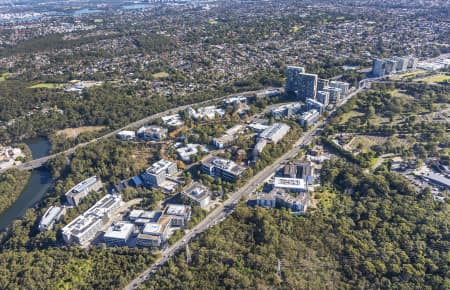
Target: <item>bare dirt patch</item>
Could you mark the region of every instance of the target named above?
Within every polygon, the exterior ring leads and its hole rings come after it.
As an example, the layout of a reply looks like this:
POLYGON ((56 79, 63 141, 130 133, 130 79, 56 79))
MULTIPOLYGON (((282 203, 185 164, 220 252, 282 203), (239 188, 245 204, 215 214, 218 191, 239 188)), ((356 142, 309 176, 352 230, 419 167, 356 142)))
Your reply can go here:
POLYGON ((82 126, 84 127, 72 128, 67 128, 56 132, 56 135, 64 135, 68 138, 75 138, 80 134, 84 132, 94 132, 99 131, 107 127, 103 126, 82 126))

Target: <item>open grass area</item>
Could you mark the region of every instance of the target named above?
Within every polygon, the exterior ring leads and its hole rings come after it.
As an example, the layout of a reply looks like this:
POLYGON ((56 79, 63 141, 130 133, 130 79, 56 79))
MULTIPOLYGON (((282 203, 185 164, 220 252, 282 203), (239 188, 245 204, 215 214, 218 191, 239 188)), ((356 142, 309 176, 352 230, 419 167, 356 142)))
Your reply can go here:
POLYGON ((333 203, 333 201, 336 197, 336 193, 335 193, 330 190, 326 188, 322 188, 321 190, 317 191, 314 192, 311 201, 311 207, 314 208, 320 208, 327 209, 331 207, 333 203))
POLYGON ((436 75, 428 77, 419 80, 422 82, 429 83, 442 83, 447 81, 450 82, 450 75, 436 75))
POLYGON ((296 33, 297 32, 301 30, 304 26, 299 26, 297 25, 292 27, 292 32, 296 33))
POLYGON ((213 25, 217 25, 218 23, 218 21, 216 20, 211 20, 210 19, 209 24, 213 25))
POLYGON ((160 73, 156 73, 152 75, 154 77, 152 78, 158 79, 170 77, 168 76, 170 75, 166 72, 158 72, 160 73))
POLYGON ((5 73, 1 74, 0 77, 0 82, 3 81, 5 81, 7 77, 8 77, 12 74, 8 72, 5 73))
POLYGON ((62 88, 66 85, 65 84, 57 83, 40 83, 28 87, 28 88, 35 89, 53 89, 62 88))
POLYGON ((82 126, 84 127, 72 128, 67 128, 56 132, 56 135, 64 135, 68 138, 76 138, 80 133, 87 132, 93 132, 102 130, 107 127, 103 126, 82 126))
POLYGON ((415 77, 420 74, 426 73, 428 71, 422 70, 414 70, 416 71, 412 71, 401 74, 396 74, 398 75, 393 76, 393 78, 398 79, 408 78, 415 77))
POLYGON ((344 124, 350 120, 352 118, 357 117, 364 116, 364 113, 362 113, 357 111, 351 110, 353 111, 350 111, 341 116, 339 120, 338 120, 340 124, 344 124))
POLYGON ((361 135, 359 136, 355 136, 355 138, 350 142, 349 142, 348 146, 353 149, 357 149, 365 153, 369 151, 371 146, 376 145, 380 145, 386 141, 387 140, 379 140, 365 136, 361 135))

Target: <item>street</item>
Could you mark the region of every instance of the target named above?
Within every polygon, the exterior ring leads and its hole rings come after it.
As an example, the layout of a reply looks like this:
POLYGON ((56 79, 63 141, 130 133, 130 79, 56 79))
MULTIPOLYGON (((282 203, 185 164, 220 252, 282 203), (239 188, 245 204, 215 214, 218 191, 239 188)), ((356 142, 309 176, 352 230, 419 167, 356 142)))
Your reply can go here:
MULTIPOLYGON (((323 126, 331 117, 319 122, 296 141, 292 149, 280 157, 274 162, 251 178, 246 184, 237 191, 232 194, 230 198, 225 201, 209 214, 199 223, 174 244, 161 252, 161 258, 157 259, 154 264, 143 272, 135 279, 128 284, 125 288, 127 290, 135 289, 147 279, 162 265, 170 259, 175 254, 184 247, 193 238, 198 234, 221 221, 228 215, 232 213, 234 208, 243 197, 247 197, 258 188, 257 187, 270 177, 284 162, 295 157, 302 149, 306 145, 310 144, 319 131, 323 130, 323 126)), ((330 112, 330 116, 339 107, 348 102, 351 98, 365 89, 365 83, 371 79, 365 79, 360 82, 360 87, 345 98, 330 112)))

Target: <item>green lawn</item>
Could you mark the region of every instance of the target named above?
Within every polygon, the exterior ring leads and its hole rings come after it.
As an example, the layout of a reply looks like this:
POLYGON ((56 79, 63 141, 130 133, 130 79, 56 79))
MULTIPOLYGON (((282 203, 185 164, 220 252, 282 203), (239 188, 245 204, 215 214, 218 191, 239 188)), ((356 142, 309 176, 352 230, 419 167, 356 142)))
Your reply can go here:
POLYGON ((169 74, 166 72, 158 72, 160 73, 156 73, 152 75, 154 79, 155 78, 156 79, 165 78, 169 77, 169 74))
POLYGON ((50 89, 61 88, 65 86, 65 84, 57 83, 38 83, 40 84, 36 84, 29 87, 27 88, 36 89, 50 89))
POLYGON ((213 25, 217 25, 218 23, 218 21, 216 20, 211 20, 210 19, 209 24, 213 25))
POLYGON ((423 79, 420 80, 420 81, 428 83, 441 83, 447 81, 449 81, 450 83, 450 75, 435 75, 433 76, 427 77, 423 79))
POLYGON ((409 72, 408 72, 401 74, 395 75, 395 78, 401 79, 402 78, 414 77, 420 74, 427 72, 428 71, 422 70, 417 70, 409 72))
POLYGON ((340 124, 344 124, 349 120, 354 117, 358 117, 363 116, 366 114, 356 111, 353 110, 341 116, 339 122, 340 124))
POLYGON ((292 32, 296 33, 297 32, 301 30, 304 26, 299 26, 297 25, 292 27, 292 32))
POLYGON ((11 75, 11 73, 7 72, 0 75, 0 81, 5 81, 7 77, 11 75))

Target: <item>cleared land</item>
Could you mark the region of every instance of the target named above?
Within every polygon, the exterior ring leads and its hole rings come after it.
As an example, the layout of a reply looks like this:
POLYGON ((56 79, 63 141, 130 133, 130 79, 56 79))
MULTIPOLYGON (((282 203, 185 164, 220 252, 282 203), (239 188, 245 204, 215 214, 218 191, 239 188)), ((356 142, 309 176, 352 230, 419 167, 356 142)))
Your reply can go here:
POLYGON ((415 77, 421 74, 427 73, 427 71, 423 70, 414 70, 416 71, 407 72, 405 73, 392 76, 393 79, 397 79, 410 78, 415 77))
POLYGON ((420 81, 428 83, 437 83, 450 82, 450 75, 435 75, 433 76, 428 77, 421 79, 420 80, 420 81))
POLYGON ((57 83, 41 83, 30 86, 29 88, 34 89, 52 89, 61 88, 65 86, 65 84, 57 83))
POLYGON ((76 138, 80 133, 87 132, 92 132, 99 131, 107 127, 103 126, 82 126, 84 127, 72 128, 67 128, 56 132, 57 135, 64 135, 68 138, 76 138))
POLYGON ((3 81, 5 81, 7 77, 11 75, 12 74, 7 72, 0 75, 0 82, 3 81))
POLYGON ((160 73, 156 73, 152 75, 154 79, 155 78, 156 79, 165 78, 169 77, 169 74, 166 72, 158 72, 160 73))

